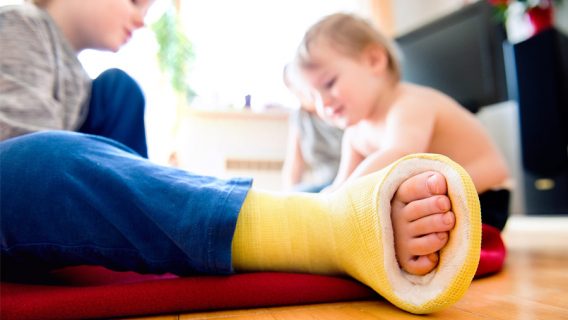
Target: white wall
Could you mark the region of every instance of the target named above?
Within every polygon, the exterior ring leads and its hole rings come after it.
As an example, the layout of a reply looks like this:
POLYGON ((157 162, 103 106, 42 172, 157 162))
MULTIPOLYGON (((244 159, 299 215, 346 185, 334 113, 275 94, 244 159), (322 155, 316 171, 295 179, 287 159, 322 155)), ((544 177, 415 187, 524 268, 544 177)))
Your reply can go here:
POLYGON ((475 1, 459 0, 392 0, 392 5, 395 24, 395 33, 398 35, 408 32, 437 18, 447 14, 460 8, 466 4, 475 1))
POLYGON ((182 1, 182 12, 185 27, 194 47, 196 57, 190 75, 190 83, 199 96, 193 103, 194 106, 210 108, 225 108, 232 105, 238 107, 242 105, 245 95, 252 95, 252 109, 260 109, 267 104, 293 105, 297 104, 282 82, 282 69, 294 56, 296 50, 306 30, 325 15, 339 11, 355 12, 361 14, 370 13, 368 0, 298 0, 276 1, 252 0, 204 0, 202 1, 182 1))
POLYGON ((556 7, 555 16, 555 24, 557 28, 561 30, 566 34, 568 34, 568 3, 567 1, 563 1, 560 5, 556 7))
POLYGON ((523 171, 521 161, 520 129, 519 125, 518 104, 514 101, 508 101, 496 104, 481 109, 476 115, 493 139, 504 156, 511 175, 508 185, 512 190, 510 209, 510 214, 525 214, 523 195, 524 194, 523 171))
POLYGON ((190 112, 184 121, 178 136, 177 152, 180 167, 189 171, 225 178, 240 176, 253 177, 255 187, 273 190, 278 190, 282 188, 281 175, 281 165, 284 160, 286 151, 288 130, 288 113, 281 110, 259 113, 245 110, 241 111, 213 111, 198 110, 190 112), (229 162, 237 165, 230 166, 229 162))

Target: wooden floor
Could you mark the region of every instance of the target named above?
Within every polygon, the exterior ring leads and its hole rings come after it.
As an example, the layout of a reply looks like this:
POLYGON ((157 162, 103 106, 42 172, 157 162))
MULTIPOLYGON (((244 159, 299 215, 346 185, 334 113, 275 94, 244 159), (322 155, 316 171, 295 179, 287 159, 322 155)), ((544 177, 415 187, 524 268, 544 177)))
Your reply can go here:
POLYGON ((466 295, 455 305, 441 312, 426 316, 417 316, 409 314, 394 307, 385 301, 361 301, 312 305, 225 311, 161 316, 137 319, 153 320, 222 319, 250 319, 254 320, 267 319, 273 320, 296 319, 351 319, 355 320, 376 319, 525 319, 568 319, 568 217, 558 218, 541 218, 513 217, 508 223, 505 233, 505 240, 509 250, 506 266, 503 272, 483 279, 474 280, 466 295))

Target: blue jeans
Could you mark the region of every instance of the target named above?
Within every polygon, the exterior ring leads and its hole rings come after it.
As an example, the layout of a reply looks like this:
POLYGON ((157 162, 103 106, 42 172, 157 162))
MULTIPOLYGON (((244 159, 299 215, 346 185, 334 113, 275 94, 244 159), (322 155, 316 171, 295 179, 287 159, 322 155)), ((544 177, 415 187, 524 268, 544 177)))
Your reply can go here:
POLYGON ((50 269, 74 265, 99 265, 116 270, 128 270, 144 273, 174 273, 180 275, 196 273, 228 274, 232 272, 231 245, 239 211, 251 185, 251 179, 220 180, 216 178, 197 175, 182 170, 157 165, 141 157, 124 145, 104 137, 64 131, 45 131, 14 138, 0 142, 0 215, 1 257, 3 274, 12 270, 50 269))
POLYGON ((117 141, 122 143, 129 147, 145 158, 148 154, 144 121, 145 103, 145 98, 138 84, 127 74, 123 71, 118 69, 111 69, 104 72, 95 79, 92 83, 91 94, 88 113, 85 121, 78 131, 84 133, 103 136, 117 141))

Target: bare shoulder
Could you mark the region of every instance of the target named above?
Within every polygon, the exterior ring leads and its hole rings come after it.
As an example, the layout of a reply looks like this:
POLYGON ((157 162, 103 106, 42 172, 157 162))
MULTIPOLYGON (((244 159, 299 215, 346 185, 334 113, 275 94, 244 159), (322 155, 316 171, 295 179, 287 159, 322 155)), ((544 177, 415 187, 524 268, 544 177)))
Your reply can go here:
POLYGON ((404 114, 410 112, 415 115, 436 113, 440 108, 451 103, 451 99, 440 92, 434 89, 409 83, 400 83, 397 87, 397 96, 390 114, 404 114))
POLYGON ((438 103, 449 103, 454 101, 450 97, 440 91, 433 88, 415 84, 409 83, 402 83, 399 85, 401 93, 401 98, 405 100, 410 100, 414 102, 420 102, 423 104, 428 103, 431 101, 438 103))
POLYGON ((429 112, 431 113, 446 112, 450 110, 459 110, 463 109, 457 101, 440 91, 429 87, 408 83, 401 83, 399 86, 400 93, 398 103, 406 108, 410 108, 415 112, 429 112))

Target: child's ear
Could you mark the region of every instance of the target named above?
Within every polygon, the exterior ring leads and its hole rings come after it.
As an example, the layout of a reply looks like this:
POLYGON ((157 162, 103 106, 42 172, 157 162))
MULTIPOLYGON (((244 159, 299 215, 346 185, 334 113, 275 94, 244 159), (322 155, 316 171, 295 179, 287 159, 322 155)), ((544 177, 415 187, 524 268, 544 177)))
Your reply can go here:
POLYGON ((388 56, 386 52, 385 48, 382 47, 376 44, 371 44, 364 49, 363 56, 364 62, 368 64, 368 65, 375 73, 380 74, 384 73, 388 66, 388 56))

